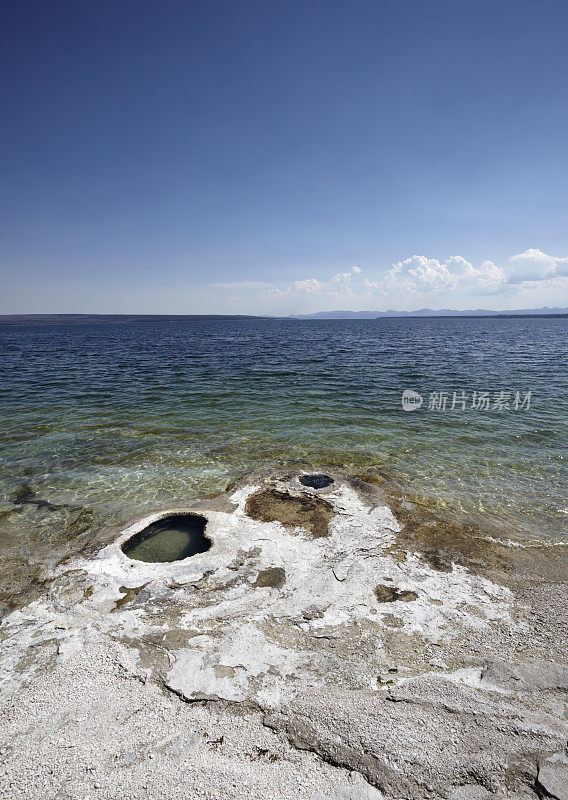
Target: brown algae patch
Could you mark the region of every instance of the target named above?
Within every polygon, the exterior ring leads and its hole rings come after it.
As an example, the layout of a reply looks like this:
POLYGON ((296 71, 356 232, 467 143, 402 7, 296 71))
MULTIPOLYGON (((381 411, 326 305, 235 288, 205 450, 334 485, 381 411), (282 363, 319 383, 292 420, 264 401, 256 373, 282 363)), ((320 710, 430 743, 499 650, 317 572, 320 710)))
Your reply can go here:
POLYGON ((375 587, 374 592, 376 598, 378 602, 382 603, 398 601, 402 601, 407 602, 416 600, 418 597, 417 593, 411 590, 400 590, 394 587, 383 585, 379 585, 375 587))
POLYGON ((368 472, 352 475, 350 480, 364 487, 365 483, 380 487, 385 501, 402 527, 396 538, 396 544, 389 553, 394 558, 398 552, 403 561, 406 553, 413 552, 419 554, 430 567, 440 572, 451 572, 455 563, 493 580, 511 585, 527 580, 541 579, 563 581, 566 574, 567 548, 561 544, 545 543, 526 546, 521 542, 515 547, 507 540, 499 540, 499 532, 491 533, 481 531, 474 525, 449 519, 431 502, 424 498, 417 498, 399 481, 382 473, 373 474, 368 472))
POLYGON ((397 617, 390 613, 387 613, 382 615, 382 623, 390 628, 399 629, 397 628, 402 628, 404 624, 403 620, 397 617))
POLYGON ((285 584, 286 578, 286 573, 284 568, 278 567, 270 567, 261 571, 260 571, 253 586, 257 588, 266 587, 280 589, 285 584))
POLYGON ((323 499, 304 495, 296 496, 273 489, 265 489, 252 494, 246 501, 245 510, 248 516, 255 520, 265 522, 279 522, 290 530, 300 527, 304 528, 315 538, 329 536, 328 526, 335 513, 332 505, 323 499))
POLYGON ((111 609, 111 613, 118 611, 126 604, 130 602, 135 599, 140 592, 144 589, 147 584, 143 584, 142 586, 131 587, 119 586, 119 592, 125 595, 115 602, 115 606, 111 609))
POLYGON ((399 499, 389 498, 389 505, 403 528, 397 535, 397 545, 401 550, 419 553, 429 566, 440 572, 451 572, 454 564, 463 566, 474 572, 510 585, 528 580, 564 580, 566 573, 566 549, 559 545, 540 545, 529 547, 513 546, 507 541, 501 542, 481 533, 472 525, 458 524, 414 506, 410 508, 399 499))

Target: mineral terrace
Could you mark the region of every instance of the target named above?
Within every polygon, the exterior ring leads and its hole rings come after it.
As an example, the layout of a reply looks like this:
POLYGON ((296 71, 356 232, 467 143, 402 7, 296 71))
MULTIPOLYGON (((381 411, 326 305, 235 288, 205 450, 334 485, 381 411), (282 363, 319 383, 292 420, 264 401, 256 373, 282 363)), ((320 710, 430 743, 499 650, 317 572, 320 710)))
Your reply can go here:
POLYGON ((565 547, 519 547, 484 539, 419 516, 419 510, 407 502, 391 503, 379 487, 330 472, 331 484, 314 489, 299 482, 303 472, 265 469, 246 476, 220 497, 166 509, 95 537, 84 551, 70 555, 46 579, 41 597, 6 616, 0 629, 3 697, 0 721, 0 797, 55 799, 254 798, 333 800, 487 800, 491 798, 568 798, 568 597, 565 547), (121 547, 147 525, 175 512, 205 516, 210 549, 179 561, 152 564, 127 558, 121 547))

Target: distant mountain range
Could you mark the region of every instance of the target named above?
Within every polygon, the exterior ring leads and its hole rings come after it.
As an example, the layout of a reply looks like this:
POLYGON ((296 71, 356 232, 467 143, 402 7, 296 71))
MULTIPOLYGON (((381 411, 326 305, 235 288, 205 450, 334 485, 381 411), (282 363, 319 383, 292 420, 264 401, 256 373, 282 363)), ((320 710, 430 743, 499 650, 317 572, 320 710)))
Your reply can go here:
POLYGON ((291 315, 286 318, 295 319, 375 319, 387 317, 395 318, 406 317, 491 317, 518 316, 559 316, 568 315, 568 307, 545 307, 537 309, 527 309, 496 311, 483 309, 469 310, 460 310, 446 309, 434 310, 425 308, 413 311, 398 311, 394 310, 380 311, 340 311, 318 312, 311 314, 291 315))

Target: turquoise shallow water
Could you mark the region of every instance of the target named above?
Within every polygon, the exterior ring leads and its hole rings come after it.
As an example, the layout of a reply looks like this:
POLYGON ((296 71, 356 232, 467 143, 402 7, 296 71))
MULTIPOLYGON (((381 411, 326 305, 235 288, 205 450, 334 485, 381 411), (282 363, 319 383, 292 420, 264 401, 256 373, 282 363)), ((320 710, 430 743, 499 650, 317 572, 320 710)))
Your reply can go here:
POLYGON ((376 468, 395 478, 426 503, 488 532, 524 539, 568 539, 568 319, 434 319, 333 320, 314 321, 242 319, 61 326, 0 327, 0 391, 3 420, 0 436, 0 551, 5 563, 45 559, 63 543, 83 537, 144 510, 219 490, 244 471, 266 463, 327 465, 357 473, 376 468), (529 410, 474 410, 469 408, 472 392, 520 391, 523 398, 528 389, 533 393, 529 410), (468 400, 467 410, 427 411, 429 392, 457 393, 465 390, 468 400), (401 392, 411 388, 427 398, 422 408, 409 414, 401 409, 401 392))
POLYGON ((196 554, 204 552, 211 547, 211 542, 206 536, 207 518, 195 515, 176 516, 164 518, 151 524, 138 534, 132 537, 122 545, 122 550, 132 559, 153 563, 181 560, 196 554))

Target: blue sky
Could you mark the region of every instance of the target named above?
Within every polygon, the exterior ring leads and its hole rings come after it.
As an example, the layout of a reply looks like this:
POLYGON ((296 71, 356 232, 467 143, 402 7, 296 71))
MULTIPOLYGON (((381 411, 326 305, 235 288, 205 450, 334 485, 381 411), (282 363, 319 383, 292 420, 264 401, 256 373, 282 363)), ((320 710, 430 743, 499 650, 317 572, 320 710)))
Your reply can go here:
POLYGON ((375 0, 367 2, 184 2, 133 0, 11 1, 4 5, 2 32, 2 227, 0 312, 289 313, 336 309, 509 308, 568 304, 568 3, 564 0, 411 0, 375 0))

